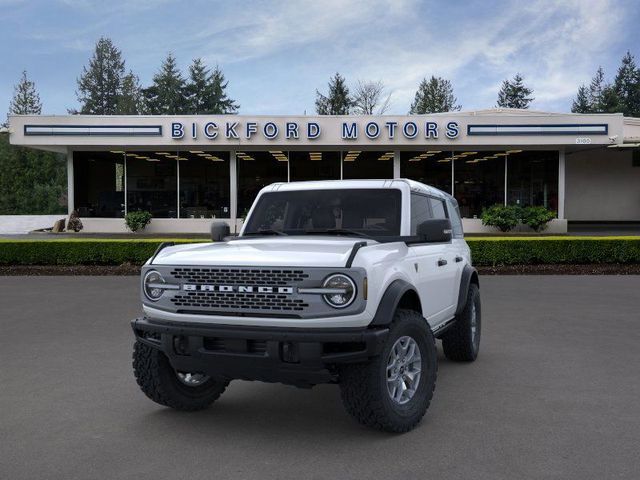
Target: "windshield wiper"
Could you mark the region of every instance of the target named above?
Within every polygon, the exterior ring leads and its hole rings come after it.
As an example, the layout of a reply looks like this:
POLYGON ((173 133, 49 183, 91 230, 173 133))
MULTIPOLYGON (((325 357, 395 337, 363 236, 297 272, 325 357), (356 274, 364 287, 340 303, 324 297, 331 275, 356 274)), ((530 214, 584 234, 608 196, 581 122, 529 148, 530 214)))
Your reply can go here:
POLYGON ((329 229, 309 229, 304 231, 305 234, 318 234, 341 235, 349 235, 356 236, 364 238, 371 238, 371 236, 364 233, 353 230, 340 228, 333 228, 329 229))
POLYGON ((288 234, 284 232, 272 229, 259 229, 258 231, 254 232, 248 232, 243 235, 272 235, 283 236, 287 236, 288 234))

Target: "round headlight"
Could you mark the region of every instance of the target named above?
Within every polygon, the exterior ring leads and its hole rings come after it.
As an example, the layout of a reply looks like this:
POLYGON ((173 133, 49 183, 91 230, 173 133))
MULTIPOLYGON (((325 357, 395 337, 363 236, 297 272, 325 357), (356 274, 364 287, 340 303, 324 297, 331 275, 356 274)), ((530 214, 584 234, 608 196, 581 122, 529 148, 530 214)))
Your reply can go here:
POLYGON ((160 274, 160 273, 154 270, 151 270, 145 275, 143 283, 143 288, 145 295, 149 300, 156 301, 163 295, 165 289, 160 286, 165 283, 164 278, 160 274))
POLYGON ((332 291, 323 295, 324 300, 331 306, 335 308, 342 308, 346 307, 352 303, 356 296, 356 286, 351 278, 342 274, 335 274, 326 278, 322 287, 332 291))

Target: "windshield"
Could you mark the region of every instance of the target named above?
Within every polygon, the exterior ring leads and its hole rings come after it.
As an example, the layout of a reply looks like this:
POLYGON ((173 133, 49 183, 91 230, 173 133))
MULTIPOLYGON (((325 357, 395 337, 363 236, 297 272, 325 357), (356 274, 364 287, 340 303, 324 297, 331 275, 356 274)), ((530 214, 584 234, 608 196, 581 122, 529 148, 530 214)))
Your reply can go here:
POLYGON ((243 235, 271 234, 280 235, 330 234, 378 237, 400 235, 401 203, 401 192, 397 189, 335 189, 331 190, 314 190, 263 193, 248 221, 243 235))

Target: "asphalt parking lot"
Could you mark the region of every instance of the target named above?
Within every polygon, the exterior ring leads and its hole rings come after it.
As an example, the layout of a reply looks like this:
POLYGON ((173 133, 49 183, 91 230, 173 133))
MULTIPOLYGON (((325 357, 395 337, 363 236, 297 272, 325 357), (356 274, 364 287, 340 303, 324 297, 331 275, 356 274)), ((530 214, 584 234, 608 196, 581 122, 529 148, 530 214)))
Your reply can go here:
POLYGON ((537 479, 541 478, 580 479, 639 478, 640 467, 640 276, 532 276, 520 277, 482 277, 483 333, 480 357, 475 364, 453 364, 440 355, 439 376, 432 405, 418 429, 399 437, 359 427, 344 411, 335 385, 309 389, 236 381, 209 411, 182 414, 153 404, 138 389, 131 372, 132 336, 128 321, 139 313, 137 277, 0 277, 0 477, 8 479, 173 479, 400 478, 537 479))

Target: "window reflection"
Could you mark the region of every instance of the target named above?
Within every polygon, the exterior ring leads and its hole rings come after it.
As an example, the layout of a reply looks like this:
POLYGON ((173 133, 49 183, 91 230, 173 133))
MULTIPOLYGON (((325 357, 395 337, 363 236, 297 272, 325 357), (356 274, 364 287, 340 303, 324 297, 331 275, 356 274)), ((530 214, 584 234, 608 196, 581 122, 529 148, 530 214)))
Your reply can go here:
POLYGON ((289 151, 290 171, 290 181, 325 180, 333 180, 340 179, 340 152, 316 151, 311 152, 289 151))
POLYGON ((509 150, 507 171, 508 183, 508 203, 524 206, 544 206, 557 212, 558 200, 558 173, 559 155, 557 151, 533 151, 509 150))
POLYGON ((450 151, 433 150, 425 150, 423 151, 413 151, 401 152, 401 177, 408 178, 429 185, 451 194, 452 154, 450 151))
POLYGON ((246 152, 237 152, 238 199, 238 218, 246 218, 247 213, 259 191, 265 186, 277 182, 287 182, 288 178, 288 153, 281 151, 250 151, 246 152))
POLYGON ((104 217, 111 218, 124 216, 124 151, 114 151, 112 152, 74 152, 73 156, 74 174, 74 207, 78 212, 80 217, 104 217))
POLYGON ((178 152, 180 193, 180 218, 230 218, 229 152, 194 151, 178 152))
POLYGON ((504 169, 506 152, 497 151, 466 151, 462 152, 453 152, 455 188, 454 195, 458 202, 461 216, 465 218, 472 218, 480 216, 483 208, 496 204, 504 204, 504 169))
POLYGON ((154 218, 177 218, 177 163, 179 156, 174 152, 151 152, 147 151, 131 152, 126 152, 127 160, 127 211, 134 211, 142 210, 150 212, 154 218))
POLYGON ((354 150, 343 152, 343 179, 393 179, 393 160, 394 156, 393 151, 389 150, 383 151, 361 151, 354 150))

